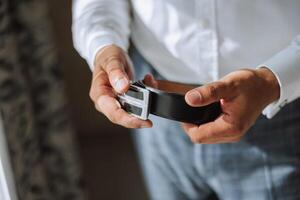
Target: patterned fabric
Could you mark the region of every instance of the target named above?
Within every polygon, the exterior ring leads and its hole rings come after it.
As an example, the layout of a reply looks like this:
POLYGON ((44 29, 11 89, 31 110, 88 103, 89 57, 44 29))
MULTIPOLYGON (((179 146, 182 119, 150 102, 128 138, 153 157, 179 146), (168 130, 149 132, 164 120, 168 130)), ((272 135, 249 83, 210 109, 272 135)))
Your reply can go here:
POLYGON ((58 71, 58 63, 50 32, 46 4, 46 0, 0 0, 0 105, 1 115, 4 125, 19 199, 24 200, 38 200, 83 199, 79 170, 74 152, 72 133, 73 131, 67 113, 66 105, 64 100, 63 89, 60 75, 58 71))

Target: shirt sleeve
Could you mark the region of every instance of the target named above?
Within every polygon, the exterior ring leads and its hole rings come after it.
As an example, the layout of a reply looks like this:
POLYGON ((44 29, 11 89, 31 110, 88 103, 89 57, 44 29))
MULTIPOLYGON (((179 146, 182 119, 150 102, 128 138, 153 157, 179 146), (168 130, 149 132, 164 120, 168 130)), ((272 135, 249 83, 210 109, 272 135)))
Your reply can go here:
POLYGON ((263 110, 263 114, 269 119, 276 115, 280 110, 282 108, 287 104, 300 97, 300 34, 289 46, 272 57, 259 67, 266 67, 272 71, 276 77, 279 83, 280 87, 280 98, 276 101, 270 104, 263 110))
POLYGON ((130 6, 128 0, 73 0, 73 22, 72 26, 73 40, 75 48, 79 53, 82 57, 86 59, 89 65, 92 70, 94 69, 94 63, 95 57, 98 51, 102 48, 110 44, 114 44, 120 47, 125 51, 127 50, 129 45, 130 25, 130 6))

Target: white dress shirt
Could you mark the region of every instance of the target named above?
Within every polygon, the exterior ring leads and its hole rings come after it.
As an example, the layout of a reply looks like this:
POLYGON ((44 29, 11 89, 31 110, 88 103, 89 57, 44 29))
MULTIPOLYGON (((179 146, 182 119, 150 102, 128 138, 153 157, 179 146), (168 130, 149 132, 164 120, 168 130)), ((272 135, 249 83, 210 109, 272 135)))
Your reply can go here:
POLYGON ((182 0, 73 0, 73 34, 75 47, 87 61, 92 69, 96 53, 103 47, 110 44, 116 44, 126 51, 129 45, 129 38, 131 37, 135 46, 140 52, 153 66, 159 72, 165 77, 170 80, 189 83, 205 83, 214 81, 231 72, 243 68, 255 68, 262 65, 272 70, 277 77, 280 85, 280 99, 267 106, 263 112, 267 117, 272 118, 285 104, 294 100, 300 96, 300 37, 296 36, 300 34, 300 0, 294 0, 182 0))

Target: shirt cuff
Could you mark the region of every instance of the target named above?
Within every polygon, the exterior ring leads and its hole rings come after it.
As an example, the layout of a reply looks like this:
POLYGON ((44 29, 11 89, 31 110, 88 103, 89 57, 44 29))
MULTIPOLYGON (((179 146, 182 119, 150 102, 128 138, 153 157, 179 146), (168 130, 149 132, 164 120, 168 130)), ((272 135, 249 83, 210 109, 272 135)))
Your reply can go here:
POLYGON ((294 46, 290 46, 277 54, 268 60, 264 63, 257 67, 265 67, 269 69, 273 72, 277 79, 280 87, 280 95, 279 99, 265 107, 262 113, 269 119, 273 117, 288 103, 295 99, 297 95, 295 97, 295 91, 297 88, 297 82, 299 82, 299 69, 297 69, 300 62, 300 51, 298 47, 294 46))

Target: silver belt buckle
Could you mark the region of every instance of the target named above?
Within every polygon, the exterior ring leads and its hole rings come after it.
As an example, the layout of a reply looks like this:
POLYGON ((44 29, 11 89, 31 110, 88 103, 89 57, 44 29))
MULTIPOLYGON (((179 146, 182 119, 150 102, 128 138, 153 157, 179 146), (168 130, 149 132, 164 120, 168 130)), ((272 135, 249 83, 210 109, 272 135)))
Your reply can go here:
POLYGON ((149 90, 146 89, 141 86, 136 86, 138 85, 131 84, 130 88, 129 89, 126 93, 118 95, 118 99, 123 109, 127 111, 130 114, 134 116, 143 120, 147 120, 149 115, 149 90))

